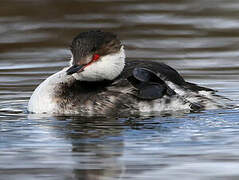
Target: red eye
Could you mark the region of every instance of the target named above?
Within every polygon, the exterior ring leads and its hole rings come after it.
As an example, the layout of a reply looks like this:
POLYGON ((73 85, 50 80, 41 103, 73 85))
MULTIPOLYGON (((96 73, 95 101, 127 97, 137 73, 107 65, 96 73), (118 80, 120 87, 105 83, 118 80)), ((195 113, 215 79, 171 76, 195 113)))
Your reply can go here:
POLYGON ((94 54, 92 58, 92 61, 95 61, 99 59, 100 57, 100 55, 98 54, 94 54))

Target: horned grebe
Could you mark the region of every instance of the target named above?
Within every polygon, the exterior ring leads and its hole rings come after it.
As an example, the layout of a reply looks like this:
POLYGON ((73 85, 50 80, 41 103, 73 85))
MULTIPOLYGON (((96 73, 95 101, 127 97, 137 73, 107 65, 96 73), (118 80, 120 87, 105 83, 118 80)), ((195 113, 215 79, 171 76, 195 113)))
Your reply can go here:
POLYGON ((132 114, 142 112, 159 112, 167 110, 173 110, 190 109, 195 110, 202 109, 217 108, 221 105, 215 99, 216 95, 214 90, 196 85, 185 81, 176 70, 163 63, 139 60, 129 61, 125 60, 125 54, 123 46, 117 36, 112 33, 97 30, 95 31, 83 32, 74 38, 71 46, 72 58, 70 62, 70 66, 65 68, 49 77, 36 88, 30 99, 28 106, 29 111, 35 113, 64 114, 97 115, 109 115, 132 114))

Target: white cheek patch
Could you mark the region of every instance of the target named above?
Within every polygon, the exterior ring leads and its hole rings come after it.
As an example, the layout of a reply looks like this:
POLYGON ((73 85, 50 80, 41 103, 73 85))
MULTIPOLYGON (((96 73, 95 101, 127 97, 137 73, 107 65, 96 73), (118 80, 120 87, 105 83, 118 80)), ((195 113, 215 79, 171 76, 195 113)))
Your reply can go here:
POLYGON ((73 57, 72 54, 69 62, 69 66, 72 66, 73 64, 73 57))
POLYGON ((73 77, 78 80, 87 81, 96 81, 107 80, 111 80, 117 77, 122 71, 125 65, 125 55, 123 47, 123 45, 118 53, 110 54, 105 56, 99 57, 101 58, 97 61, 92 63, 92 64, 85 68, 83 72, 73 74, 73 77))

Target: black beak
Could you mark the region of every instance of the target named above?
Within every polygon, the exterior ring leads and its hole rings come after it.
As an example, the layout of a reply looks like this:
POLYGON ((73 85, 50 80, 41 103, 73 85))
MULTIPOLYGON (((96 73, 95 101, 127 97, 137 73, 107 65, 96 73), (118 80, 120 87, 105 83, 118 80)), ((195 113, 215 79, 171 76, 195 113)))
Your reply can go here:
POLYGON ((67 75, 70 75, 75 73, 81 70, 83 71, 83 69, 85 65, 74 65, 72 66, 66 71, 67 75))

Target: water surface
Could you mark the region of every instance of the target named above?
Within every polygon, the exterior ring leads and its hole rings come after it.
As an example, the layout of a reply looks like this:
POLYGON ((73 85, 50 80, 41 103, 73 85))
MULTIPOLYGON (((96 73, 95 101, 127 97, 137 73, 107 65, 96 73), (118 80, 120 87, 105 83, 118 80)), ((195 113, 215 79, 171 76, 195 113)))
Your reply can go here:
POLYGON ((27 103, 32 92, 46 77, 58 71, 67 64, 70 56, 69 48, 72 38, 80 32, 92 29, 100 29, 117 33, 125 45, 126 52, 129 59, 140 59, 164 62, 175 68, 189 81, 218 90, 218 94, 225 96, 233 100, 232 104, 239 105, 239 60, 239 2, 231 0, 208 1, 204 0, 137 1, 121 0, 117 1, 95 0, 88 1, 74 0, 44 0, 40 1, 32 0, 2 0, 0 4, 0 153, 0 179, 6 180, 17 179, 47 179, 51 180, 68 179, 104 180, 115 179, 156 179, 239 179, 239 144, 239 112, 238 108, 228 109, 221 109, 191 113, 179 112, 143 117, 114 118, 106 117, 89 118, 76 116, 56 117, 33 115, 27 114, 27 103))

